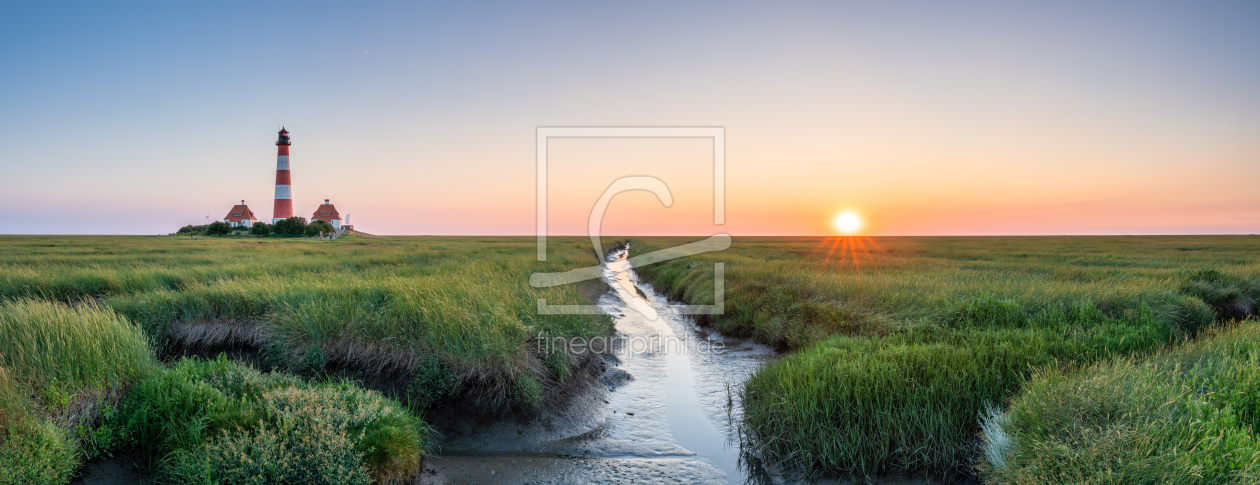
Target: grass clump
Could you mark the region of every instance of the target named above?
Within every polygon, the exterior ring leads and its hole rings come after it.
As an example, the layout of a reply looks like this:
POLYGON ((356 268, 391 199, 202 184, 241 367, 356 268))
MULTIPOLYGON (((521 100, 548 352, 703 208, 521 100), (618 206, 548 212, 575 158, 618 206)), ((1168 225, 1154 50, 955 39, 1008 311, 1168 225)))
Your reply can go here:
POLYGON ((63 400, 56 395, 76 392, 129 381, 137 377, 152 360, 148 342, 142 331, 108 308, 89 305, 76 308, 54 303, 35 301, 9 301, 0 304, 0 354, 3 365, 15 379, 44 392, 47 401, 63 400))
POLYGON ((138 384, 106 426, 113 428, 120 449, 133 451, 142 455, 160 483, 401 483, 416 474, 427 443, 428 427, 396 401, 345 382, 311 384, 282 373, 263 374, 255 369, 220 358, 213 361, 186 358, 172 368, 138 384))
POLYGON ((1260 281, 1233 274, 1227 274, 1215 269, 1196 271, 1181 288, 1182 292, 1200 299, 1211 308, 1220 319, 1242 319, 1255 314, 1260 301, 1260 281))
POLYGON ((462 390, 463 383, 448 365, 435 357, 427 357, 417 368, 408 384, 407 390, 409 403, 416 409, 422 412, 442 406, 456 398, 462 390))
POLYGON ((0 383, 0 483, 50 484, 67 482, 95 444, 91 438, 101 410, 108 408, 113 396, 154 368, 146 337, 141 330, 109 309, 88 305, 73 308, 60 304, 37 301, 0 301, 0 383))
POLYGON ((986 481, 1007 484, 1059 483, 1064 484, 1132 483, 1205 484, 1255 483, 1260 479, 1260 360, 1260 324, 1251 320, 1229 330, 1208 332, 1199 341, 1141 361, 1122 359, 1098 363, 1074 374, 1050 367, 1038 372, 1014 400, 1006 413, 990 412, 985 418, 985 457, 980 468, 986 481))

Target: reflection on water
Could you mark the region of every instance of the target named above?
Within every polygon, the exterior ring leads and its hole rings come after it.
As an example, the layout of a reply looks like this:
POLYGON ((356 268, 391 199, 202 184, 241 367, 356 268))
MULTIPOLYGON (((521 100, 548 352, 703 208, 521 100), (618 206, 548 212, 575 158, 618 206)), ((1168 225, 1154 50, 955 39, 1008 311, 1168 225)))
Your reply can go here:
POLYGON ((602 277, 613 288, 598 303, 614 320, 617 328, 619 367, 631 376, 622 385, 609 387, 590 426, 570 436, 554 436, 530 441, 531 434, 548 435, 548 426, 540 425, 494 436, 520 436, 522 441, 489 438, 445 445, 442 455, 430 461, 425 483, 583 483, 617 479, 645 483, 743 483, 745 479, 738 466, 739 449, 735 427, 740 419, 738 387, 757 366, 774 356, 770 349, 747 341, 726 339, 715 332, 696 327, 690 317, 680 314, 649 285, 639 281, 622 250, 611 255, 602 277))

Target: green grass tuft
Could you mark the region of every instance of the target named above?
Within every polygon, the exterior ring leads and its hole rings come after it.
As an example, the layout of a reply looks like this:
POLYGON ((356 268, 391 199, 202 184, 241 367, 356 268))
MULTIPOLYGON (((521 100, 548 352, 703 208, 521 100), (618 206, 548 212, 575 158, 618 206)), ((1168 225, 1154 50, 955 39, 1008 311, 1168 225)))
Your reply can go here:
POLYGON ((21 483, 66 483, 80 465, 84 455, 96 446, 92 439, 96 412, 108 405, 109 396, 152 371, 154 367, 147 340, 142 331, 111 310, 92 305, 73 308, 61 304, 26 300, 0 302, 0 426, 0 484, 21 483))
POLYGON ((1200 299, 1211 308, 1219 319, 1241 319, 1255 314, 1260 301, 1260 281, 1234 274, 1228 274, 1215 269, 1196 271, 1181 288, 1182 292, 1200 299))
POLYGON ((0 363, 11 373, 13 378, 37 389, 52 392, 75 392, 134 379, 152 362, 147 340, 142 331, 111 310, 91 305, 75 308, 53 303, 34 301, 13 301, 0 304, 0 357, 0 363))
POLYGON ((1024 387, 1005 413, 989 413, 985 418, 985 457, 980 468, 987 482, 1012 485, 1049 483, 1068 484, 1131 483, 1206 484, 1257 483, 1260 479, 1260 438, 1257 427, 1260 409, 1260 324, 1250 321, 1228 330, 1208 333, 1197 342, 1142 361, 1123 359, 1098 363, 1072 375, 1051 367, 1038 372, 1024 387))
POLYGON ((462 390, 464 384, 448 365, 435 357, 428 357, 422 361, 415 371, 407 389, 409 403, 415 409, 421 412, 437 408, 446 404, 457 397, 462 390))

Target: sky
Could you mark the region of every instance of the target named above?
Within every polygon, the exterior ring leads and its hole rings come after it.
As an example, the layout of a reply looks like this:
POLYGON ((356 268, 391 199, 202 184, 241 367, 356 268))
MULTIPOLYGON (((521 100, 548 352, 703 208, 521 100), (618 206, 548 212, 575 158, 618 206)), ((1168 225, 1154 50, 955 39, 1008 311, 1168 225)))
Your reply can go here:
POLYGON ((223 217, 242 198, 261 219, 271 219, 277 130, 290 130, 294 212, 307 218, 327 198, 359 229, 376 234, 534 235, 536 211, 536 130, 540 127, 722 127, 725 135, 725 225, 713 224, 713 140, 703 138, 553 139, 548 142, 548 233, 584 234, 595 201, 620 176, 653 176, 666 183, 674 199, 668 208, 647 191, 617 194, 603 218, 604 234, 831 235, 836 214, 849 210, 862 217, 867 235, 1260 234, 1260 3, 1252 2, 690 2, 0 2, 0 234, 162 234, 223 217))

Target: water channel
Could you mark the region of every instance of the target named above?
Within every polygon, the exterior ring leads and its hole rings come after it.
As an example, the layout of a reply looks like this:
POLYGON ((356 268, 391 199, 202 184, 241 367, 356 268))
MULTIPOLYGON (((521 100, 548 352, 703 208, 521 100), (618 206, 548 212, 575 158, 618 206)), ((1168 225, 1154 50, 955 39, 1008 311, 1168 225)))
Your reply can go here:
POLYGON ((421 483, 486 484, 561 483, 691 483, 744 484, 746 473, 739 468, 739 447, 736 427, 740 420, 739 386, 757 367, 775 356, 771 349, 747 340, 727 338, 696 323, 637 276, 627 260, 628 248, 609 254, 601 277, 613 289, 602 296, 597 304, 615 321, 617 333, 614 367, 605 371, 599 391, 576 399, 566 408, 527 422, 501 422, 444 442, 437 455, 429 460, 421 483))

